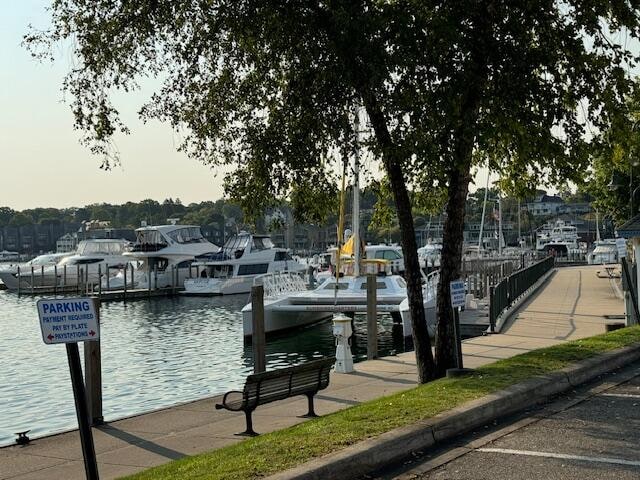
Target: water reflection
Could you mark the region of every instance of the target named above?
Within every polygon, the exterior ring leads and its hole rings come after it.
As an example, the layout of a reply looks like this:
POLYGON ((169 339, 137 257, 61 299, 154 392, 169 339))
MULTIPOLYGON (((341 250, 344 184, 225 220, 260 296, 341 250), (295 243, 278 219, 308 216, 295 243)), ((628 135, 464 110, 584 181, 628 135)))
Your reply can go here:
MULTIPOLYGON (((251 344, 244 342, 240 310, 248 300, 246 295, 215 297, 177 297, 102 304, 101 315, 104 415, 109 420, 225 392, 241 387, 247 374, 252 372, 253 362, 251 344)), ((17 431, 31 429, 33 437, 74 427, 76 423, 65 350, 62 345, 46 346, 41 340, 35 303, 37 299, 0 291, 0 356, 3 360, 0 378, 0 444, 10 443, 17 431)), ((268 336, 266 348, 267 368, 272 369, 300 363, 335 352, 331 322, 325 322, 283 334, 268 336)), ((380 315, 379 320, 379 352, 381 356, 406 351, 400 325, 394 325, 389 315, 380 315)), ((354 321, 355 335, 351 344, 356 361, 366 360, 366 317, 357 315, 354 321)))

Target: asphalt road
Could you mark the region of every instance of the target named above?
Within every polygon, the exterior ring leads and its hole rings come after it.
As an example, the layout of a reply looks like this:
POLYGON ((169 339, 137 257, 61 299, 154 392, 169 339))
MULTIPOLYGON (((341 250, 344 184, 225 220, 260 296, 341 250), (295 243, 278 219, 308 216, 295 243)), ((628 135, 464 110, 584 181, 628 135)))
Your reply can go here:
POLYGON ((405 463, 366 477, 381 480, 437 479, 442 480, 567 480, 640 479, 640 361, 614 374, 608 375, 597 382, 581 388, 546 405, 457 439, 438 449, 413 458, 405 463))

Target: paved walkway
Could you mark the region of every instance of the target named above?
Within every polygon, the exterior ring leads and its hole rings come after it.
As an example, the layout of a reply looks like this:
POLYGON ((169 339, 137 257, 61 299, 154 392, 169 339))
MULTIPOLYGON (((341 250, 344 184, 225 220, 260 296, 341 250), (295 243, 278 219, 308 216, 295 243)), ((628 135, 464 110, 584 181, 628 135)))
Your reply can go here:
MULTIPOLYGON (((597 267, 572 267, 559 269, 540 290, 526 302, 502 334, 473 338, 464 342, 463 349, 465 366, 475 367, 534 349, 604 332, 607 320, 604 315, 622 315, 624 310, 622 299, 618 299, 610 280, 596 277, 597 267)), ((129 474, 182 457, 221 447, 243 440, 233 434, 244 430, 244 415, 214 409, 218 396, 110 423, 93 431, 101 479, 109 479, 129 474)), ((414 354, 410 353, 359 363, 354 374, 333 374, 329 388, 317 395, 316 412, 326 414, 361 402, 413 387, 417 381, 414 354)), ((9 447, 0 449, 0 479, 24 480, 39 479, 83 479, 84 475, 81 451, 77 432, 70 432, 37 440, 24 447, 9 447)), ((263 433, 287 427, 302 421, 294 415, 306 413, 306 398, 301 397, 259 407, 254 414, 254 429, 263 433)))

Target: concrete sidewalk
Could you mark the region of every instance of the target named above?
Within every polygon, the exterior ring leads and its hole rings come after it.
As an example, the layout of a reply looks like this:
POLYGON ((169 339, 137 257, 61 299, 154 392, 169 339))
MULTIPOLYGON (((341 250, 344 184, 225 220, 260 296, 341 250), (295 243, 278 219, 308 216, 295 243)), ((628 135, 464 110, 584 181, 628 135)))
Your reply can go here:
MULTIPOLYGON (((608 320, 604 315, 617 316, 623 314, 624 307, 609 279, 596 278, 597 267, 572 267, 558 270, 542 288, 524 304, 501 334, 470 339, 463 344, 465 366, 475 367, 534 349, 604 332, 608 320)), ((233 434, 244 430, 244 414, 213 409, 219 396, 113 422, 93 430, 101 479, 108 479, 132 473, 176 459, 228 445, 243 440, 233 434)), ((354 374, 332 374, 330 387, 316 396, 316 412, 326 414, 375 398, 413 387, 417 382, 414 354, 410 353, 359 363, 354 374)), ((0 449, 0 479, 84 479, 84 472, 78 434, 74 431, 37 440, 24 447, 9 447, 0 449)), ((254 412, 254 429, 263 433, 287 427, 302 421, 294 415, 306 413, 306 398, 301 397, 263 406, 254 412)))

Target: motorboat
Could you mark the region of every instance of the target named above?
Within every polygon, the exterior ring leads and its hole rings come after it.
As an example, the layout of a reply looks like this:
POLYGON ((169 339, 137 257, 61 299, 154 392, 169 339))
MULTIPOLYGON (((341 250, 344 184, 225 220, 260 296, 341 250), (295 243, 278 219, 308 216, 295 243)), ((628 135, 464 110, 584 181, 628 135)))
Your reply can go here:
POLYGON ((567 252, 577 251, 579 249, 577 227, 568 224, 561 220, 557 220, 554 224, 546 224, 538 231, 536 239, 536 250, 541 251, 560 251, 564 250, 567 252))
MULTIPOLYGON (((267 275, 258 279, 264 286, 264 315, 265 333, 273 332, 311 324, 328 319, 335 313, 366 313, 367 303, 367 273, 373 273, 371 267, 380 269, 376 277, 376 310, 380 313, 389 313, 399 321, 402 321, 405 328, 405 335, 411 335, 409 311, 405 279, 398 275, 386 275, 390 268, 387 262, 376 260, 363 260, 362 275, 346 275, 338 278, 332 277, 325 279, 315 289, 307 290, 305 284, 296 280, 292 274, 282 275, 267 275)), ((430 335, 435 334, 435 302, 438 273, 434 272, 430 277, 426 277, 423 289, 425 316, 430 335)), ((252 322, 252 306, 249 302, 242 310, 244 336, 251 336, 253 331, 252 322)))
MULTIPOLYGON (((125 279, 131 288, 152 289, 170 287, 182 287, 184 280, 192 276, 193 272, 191 265, 195 258, 217 252, 219 247, 210 242, 202 235, 200 227, 191 225, 177 225, 146 226, 136 229, 136 241, 124 255, 135 267, 132 274, 126 277, 125 272, 121 272, 114 278, 110 278, 108 288, 113 289, 120 289, 124 287, 125 279)), ((102 281, 102 288, 107 288, 106 281, 102 281)))
POLYGON ((12 251, 3 250, 1 251, 0 252, 0 262, 9 262, 16 261, 20 259, 20 256, 18 252, 12 251))
POLYGON ((595 247, 587 256, 587 260, 588 264, 599 265, 617 263, 618 261, 618 252, 615 239, 607 239, 603 240, 599 240, 594 243, 595 247))
MULTIPOLYGON (((0 270, 0 281, 10 290, 14 290, 18 288, 18 273, 30 274, 33 268, 34 275, 40 275, 44 267, 55 265, 64 258, 73 254, 73 252, 68 253, 51 253, 40 255, 25 263, 5 264, 0 270)), ((23 277, 21 286, 27 287, 31 284, 23 277)))
POLYGON ((275 247, 269 236, 265 235, 254 235, 244 231, 230 237, 220 251, 215 253, 197 257, 192 265, 196 270, 198 276, 184 280, 184 291, 180 293, 190 295, 222 295, 248 293, 251 289, 255 277, 264 274, 278 272, 305 272, 308 268, 293 259, 287 249, 275 247))
POLYGON ((384 260, 389 262, 392 274, 403 274, 405 270, 404 259, 401 247, 397 245, 392 245, 379 244, 375 245, 365 245, 365 259, 371 259, 384 260))
POLYGON ((26 271, 21 270, 17 277, 20 282, 20 288, 43 287, 72 287, 72 286, 97 284, 102 276, 111 276, 116 274, 127 264, 128 260, 124 255, 127 246, 129 242, 123 239, 88 239, 80 242, 74 254, 63 257, 57 264, 26 271))
MULTIPOLYGON (((374 260, 384 262, 388 265, 389 270, 388 274, 403 274, 405 270, 404 259, 401 247, 396 245, 377 244, 373 245, 369 244, 364 247, 364 257, 368 260, 374 260)), ((324 263, 329 267, 320 269, 317 277, 318 281, 323 281, 332 276, 332 270, 337 264, 337 260, 338 247, 330 247, 324 255, 323 253, 324 263)), ((343 275, 353 275, 353 264, 351 254, 344 254, 344 248, 341 257, 341 263, 346 270, 342 269, 343 275)), ((347 243, 353 240, 350 238, 347 243)))
POLYGON ((443 245, 439 243, 428 243, 417 250, 419 262, 421 268, 436 268, 440 266, 440 261, 443 245))

